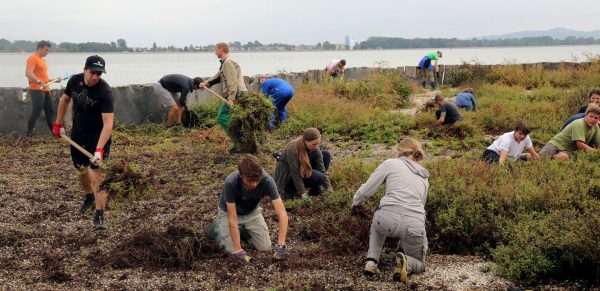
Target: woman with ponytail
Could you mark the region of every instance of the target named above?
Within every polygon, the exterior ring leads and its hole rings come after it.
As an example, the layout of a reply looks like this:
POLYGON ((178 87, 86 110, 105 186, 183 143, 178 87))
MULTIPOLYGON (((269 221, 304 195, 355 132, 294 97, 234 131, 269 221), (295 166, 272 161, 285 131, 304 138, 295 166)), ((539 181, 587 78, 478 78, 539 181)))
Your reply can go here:
POLYGON ((357 208, 376 193, 381 184, 385 182, 385 193, 379 204, 379 208, 375 213, 371 224, 369 248, 364 273, 370 275, 380 273, 378 262, 386 237, 399 238, 398 248, 403 250, 396 253, 396 265, 393 277, 395 281, 406 282, 408 273, 422 273, 425 269, 425 258, 428 247, 425 226, 425 205, 428 187, 428 171, 419 164, 424 158, 423 150, 417 141, 408 137, 400 140, 396 149, 398 154, 397 158, 389 159, 383 162, 357 191, 354 196, 352 213, 360 212, 357 208))
POLYGON ((329 152, 320 150, 321 136, 319 131, 315 128, 307 128, 302 135, 289 143, 282 154, 275 156, 278 160, 275 171, 274 176, 278 189, 280 193, 285 193, 286 198, 306 198, 310 195, 314 196, 318 195, 323 191, 323 187, 329 191, 333 191, 329 179, 326 174, 331 158, 329 152), (308 193, 306 188, 310 188, 308 193))

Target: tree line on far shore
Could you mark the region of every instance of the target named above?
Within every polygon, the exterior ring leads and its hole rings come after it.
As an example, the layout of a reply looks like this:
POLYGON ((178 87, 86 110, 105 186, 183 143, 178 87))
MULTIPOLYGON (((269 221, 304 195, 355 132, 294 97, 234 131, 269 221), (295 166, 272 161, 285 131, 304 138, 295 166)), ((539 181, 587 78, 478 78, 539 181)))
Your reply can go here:
MULTIPOLYGON (((229 42, 231 49, 237 51, 290 51, 368 49, 394 49, 417 48, 449 48, 474 47, 535 46, 580 45, 600 44, 600 39, 576 37, 572 36, 562 39, 557 39, 547 36, 532 37, 505 39, 478 39, 418 38, 410 39, 391 37, 370 37, 365 41, 353 44, 335 44, 328 41, 311 45, 300 44, 296 45, 279 43, 263 44, 257 40, 243 44, 239 41, 229 42)), ((151 47, 128 47, 126 39, 119 39, 115 42, 106 43, 94 42, 75 43, 71 42, 52 43, 52 52, 181 52, 214 51, 214 44, 201 46, 191 44, 182 48, 171 45, 165 47, 159 46, 155 41, 151 47)), ((19 40, 11 41, 4 39, 0 39, 0 53, 29 52, 35 51, 38 41, 19 40)))

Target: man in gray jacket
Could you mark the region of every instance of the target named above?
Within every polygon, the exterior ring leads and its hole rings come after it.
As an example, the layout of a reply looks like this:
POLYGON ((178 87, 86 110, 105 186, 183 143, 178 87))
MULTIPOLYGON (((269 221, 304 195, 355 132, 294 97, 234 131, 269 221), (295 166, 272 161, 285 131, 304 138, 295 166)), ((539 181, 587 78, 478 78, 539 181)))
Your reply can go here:
POLYGON ((411 138, 405 138, 397 145, 398 158, 389 159, 381 164, 355 194, 353 200, 353 214, 356 208, 375 194, 382 183, 386 184, 385 193, 381 200, 379 209, 375 212, 371 226, 369 248, 364 273, 370 275, 381 273, 377 265, 386 237, 399 238, 398 247, 404 250, 396 253, 396 267, 393 277, 395 281, 407 282, 407 275, 411 273, 422 273, 425 269, 425 259, 428 247, 425 226, 425 211, 424 206, 426 201, 428 186, 428 171, 419 164, 424 159, 424 154, 418 142, 411 138))
MULTIPOLYGON (((215 53, 221 64, 220 68, 216 75, 199 84, 200 90, 221 83, 224 97, 228 100, 227 103, 222 104, 217 115, 217 121, 225 131, 225 132, 229 134, 229 122, 231 119, 231 106, 233 106, 235 100, 247 91, 239 64, 229 57, 229 48, 227 44, 223 42, 215 44, 215 53)), ((240 152, 240 147, 239 142, 231 135, 229 135, 233 145, 229 152, 240 152)))

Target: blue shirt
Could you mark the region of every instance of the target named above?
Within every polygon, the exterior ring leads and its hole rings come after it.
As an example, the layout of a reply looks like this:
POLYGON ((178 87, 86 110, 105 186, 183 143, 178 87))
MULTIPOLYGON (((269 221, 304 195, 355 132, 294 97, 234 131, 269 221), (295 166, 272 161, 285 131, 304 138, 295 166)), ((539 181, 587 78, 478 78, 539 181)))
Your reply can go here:
POLYGON ((263 82, 261 86, 263 94, 271 96, 276 99, 281 98, 290 98, 295 94, 293 87, 289 83, 282 79, 278 78, 271 78, 263 82))
POLYGON ((473 94, 462 92, 464 93, 460 93, 456 96, 455 103, 456 105, 463 108, 466 107, 471 107, 474 111, 476 108, 476 102, 473 94))

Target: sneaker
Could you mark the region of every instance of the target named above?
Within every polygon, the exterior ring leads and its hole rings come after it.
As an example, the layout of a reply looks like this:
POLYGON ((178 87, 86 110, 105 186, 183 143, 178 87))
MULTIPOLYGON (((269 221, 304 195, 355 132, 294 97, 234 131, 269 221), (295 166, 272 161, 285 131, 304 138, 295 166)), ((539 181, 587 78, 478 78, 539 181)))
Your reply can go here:
POLYGON ((94 219, 94 226, 96 230, 105 230, 106 228, 105 224, 104 223, 104 219, 102 216, 94 219))
POLYGON ((378 264, 372 261, 367 261, 367 262, 363 271, 364 274, 370 276, 381 274, 381 272, 378 268, 378 264))
POLYGON ((93 195, 89 196, 86 195, 86 196, 82 205, 80 209, 79 213, 83 215, 87 211, 90 209, 92 209, 95 204, 94 196, 93 195))
POLYGON ((407 281, 407 260, 405 256, 402 252, 397 252, 395 255, 396 259, 396 263, 395 270, 393 276, 393 280, 399 282, 406 283, 407 281))

